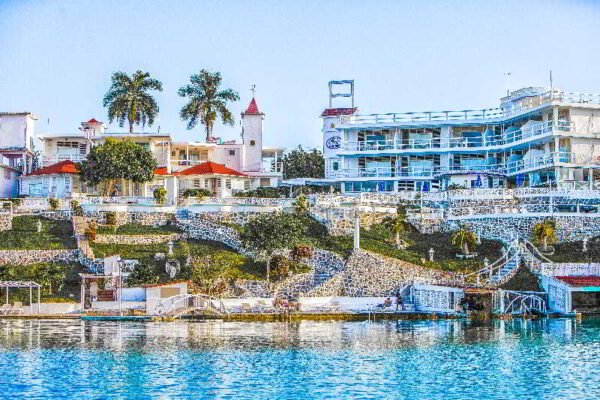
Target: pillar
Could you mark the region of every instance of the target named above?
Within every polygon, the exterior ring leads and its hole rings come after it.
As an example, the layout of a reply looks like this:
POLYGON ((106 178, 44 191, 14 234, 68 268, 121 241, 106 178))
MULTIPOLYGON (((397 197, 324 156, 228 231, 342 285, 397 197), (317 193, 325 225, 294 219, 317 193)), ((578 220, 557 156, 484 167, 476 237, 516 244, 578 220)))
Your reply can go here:
POLYGON ((85 280, 83 279, 82 278, 80 298, 81 305, 81 309, 84 310, 85 306, 85 280))
POLYGON ((591 168, 589 168, 588 173, 588 181, 590 191, 592 188, 593 190, 593 169, 591 168))
POLYGON ((553 126, 557 126, 558 124, 558 107, 553 107, 552 112, 552 120, 553 126))
POLYGON ((356 211, 355 212, 354 241, 354 247, 353 245, 354 250, 360 249, 360 218, 358 210, 356 211))

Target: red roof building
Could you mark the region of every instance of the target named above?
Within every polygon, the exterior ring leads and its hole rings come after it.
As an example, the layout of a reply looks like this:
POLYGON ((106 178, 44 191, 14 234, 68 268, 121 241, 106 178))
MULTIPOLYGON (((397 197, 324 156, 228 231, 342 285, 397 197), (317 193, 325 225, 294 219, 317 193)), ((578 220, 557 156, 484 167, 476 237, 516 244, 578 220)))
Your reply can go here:
POLYGON ((252 99, 247 108, 245 112, 242 113, 242 115, 265 115, 259 111, 255 98, 252 98, 252 99))
POLYGON ((555 278, 560 280, 566 283, 570 286, 575 287, 600 287, 600 276, 556 276, 555 278))
POLYGON ((246 175, 240 172, 227 167, 223 165, 209 161, 186 169, 175 174, 178 175, 228 175, 233 176, 246 177, 246 175))
POLYGON ((27 176, 41 175, 60 174, 77 174, 80 172, 77 168, 75 163, 70 160, 66 160, 34 171, 27 176))
POLYGON ((154 170, 154 172, 155 175, 167 176, 170 175, 176 175, 173 173, 169 173, 166 167, 161 167, 154 170))

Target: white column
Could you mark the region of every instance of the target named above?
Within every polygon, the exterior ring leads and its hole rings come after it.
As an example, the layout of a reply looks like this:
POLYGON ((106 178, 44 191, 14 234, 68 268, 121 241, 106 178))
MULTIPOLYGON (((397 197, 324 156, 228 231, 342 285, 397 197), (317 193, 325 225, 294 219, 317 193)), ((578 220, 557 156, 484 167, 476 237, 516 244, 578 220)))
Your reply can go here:
POLYGON ((589 188, 590 190, 593 189, 593 169, 591 168, 589 168, 588 173, 588 178, 589 188))
POLYGON ((359 214, 357 209, 355 212, 354 241, 354 250, 360 249, 360 218, 359 214))

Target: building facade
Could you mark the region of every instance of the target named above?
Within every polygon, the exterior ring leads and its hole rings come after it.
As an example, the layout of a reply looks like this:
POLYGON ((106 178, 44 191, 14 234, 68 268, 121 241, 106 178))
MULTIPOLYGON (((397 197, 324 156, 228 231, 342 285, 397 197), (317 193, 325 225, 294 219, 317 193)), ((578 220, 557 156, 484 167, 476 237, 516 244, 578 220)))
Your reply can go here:
MULTIPOLYGON (((34 196, 68 197, 99 193, 101 188, 89 186, 80 180, 77 173, 72 171, 72 165, 65 165, 64 162, 76 163, 85 160, 93 146, 100 145, 109 138, 130 140, 150 151, 156 160, 159 168, 155 172, 154 181, 144 184, 125 181, 118 183, 116 187, 118 196, 134 196, 149 197, 157 187, 166 187, 171 201, 187 188, 205 188, 211 190, 218 197, 230 196, 241 190, 250 190, 262 186, 277 187, 283 176, 282 161, 284 148, 264 148, 262 144, 264 114, 259 110, 254 97, 247 108, 241 115, 241 144, 234 141, 223 141, 219 138, 212 138, 207 142, 175 142, 170 134, 157 132, 125 133, 106 133, 104 124, 94 119, 82 123, 78 132, 63 134, 42 134, 37 136, 43 143, 43 152, 41 158, 42 169, 31 174, 31 168, 24 172, 18 194, 34 196), (222 187, 219 173, 210 175, 210 178, 200 177, 191 178, 195 167, 200 167, 203 172, 207 167, 209 171, 216 165, 221 165, 216 169, 227 171, 222 187), (70 171, 64 172, 65 167, 70 171)), ((33 125, 29 131, 33 134, 33 125)))
POLYGON ((343 192, 372 192, 431 191, 458 188, 552 187, 582 189, 596 189, 600 184, 600 94, 574 93, 539 87, 529 87, 514 91, 500 100, 500 107, 477 110, 396 113, 361 115, 356 108, 328 108, 322 113, 323 125, 323 145, 326 169, 325 177, 340 183, 343 192))

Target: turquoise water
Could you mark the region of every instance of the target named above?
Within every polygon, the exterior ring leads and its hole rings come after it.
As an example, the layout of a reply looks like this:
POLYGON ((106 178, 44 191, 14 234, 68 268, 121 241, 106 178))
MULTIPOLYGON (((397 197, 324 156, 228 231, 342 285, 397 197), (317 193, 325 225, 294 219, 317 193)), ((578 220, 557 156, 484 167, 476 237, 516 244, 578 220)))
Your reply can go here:
POLYGON ((388 399, 473 399, 600 398, 600 320, 590 320, 578 323, 574 320, 510 321, 495 321, 488 323, 465 321, 311 322, 285 323, 187 322, 161 323, 126 322, 0 320, 0 398, 45 398, 135 398, 144 399, 201 398, 234 399, 335 399, 358 398, 388 399))

